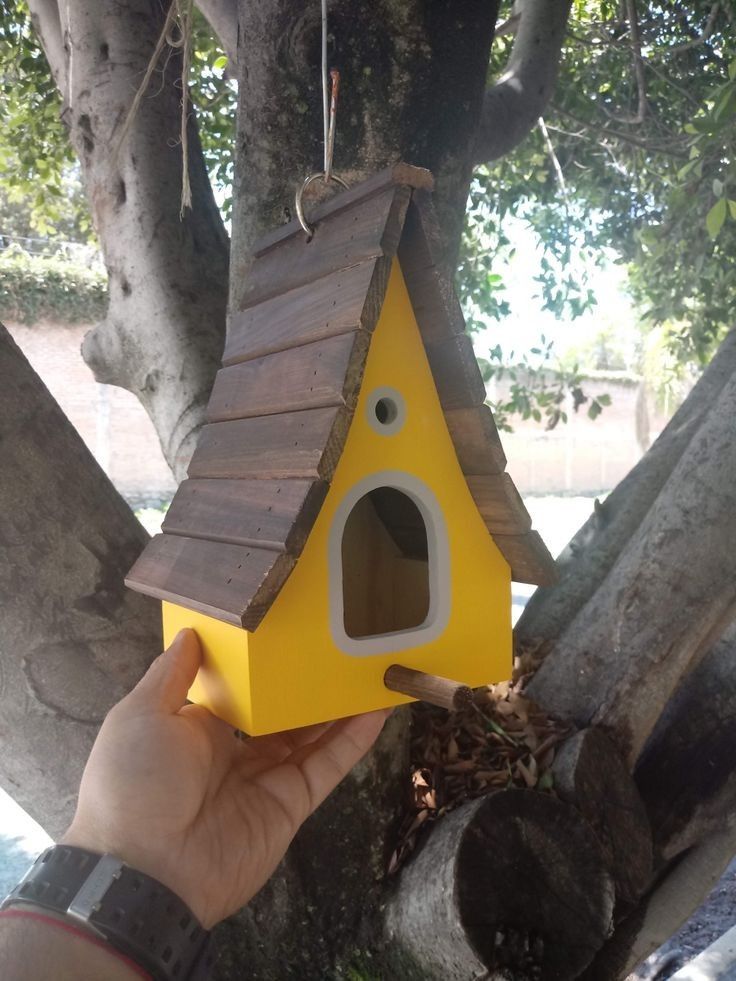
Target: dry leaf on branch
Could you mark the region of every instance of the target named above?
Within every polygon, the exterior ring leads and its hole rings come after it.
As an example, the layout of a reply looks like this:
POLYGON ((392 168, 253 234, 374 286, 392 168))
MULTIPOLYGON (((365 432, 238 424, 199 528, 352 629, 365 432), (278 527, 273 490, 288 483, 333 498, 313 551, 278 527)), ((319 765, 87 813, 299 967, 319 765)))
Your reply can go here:
POLYGON ((412 743, 412 802, 401 826, 396 847, 391 857, 387 874, 394 875, 414 849, 419 836, 446 813, 465 801, 508 787, 532 787, 541 792, 554 793, 551 769, 556 746, 572 733, 570 727, 552 719, 522 693, 526 674, 519 669, 512 680, 476 690, 473 704, 454 714, 422 703, 415 704, 412 743))

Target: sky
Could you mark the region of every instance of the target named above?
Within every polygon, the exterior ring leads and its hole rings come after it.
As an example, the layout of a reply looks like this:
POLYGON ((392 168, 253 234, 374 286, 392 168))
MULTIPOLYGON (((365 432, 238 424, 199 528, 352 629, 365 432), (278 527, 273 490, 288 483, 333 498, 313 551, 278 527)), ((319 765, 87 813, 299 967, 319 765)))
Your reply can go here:
POLYGON ((505 230, 516 249, 507 266, 499 270, 508 286, 503 297, 510 303, 511 313, 500 321, 489 320, 487 329, 473 336, 477 356, 487 357, 489 349, 500 343, 505 355, 513 350, 517 356, 540 343, 541 335, 554 342, 554 351, 560 356, 577 352, 590 342, 601 329, 610 329, 631 365, 636 361, 638 333, 633 305, 625 290, 626 270, 609 259, 602 268, 592 267, 590 285, 598 299, 598 305, 582 316, 573 320, 558 319, 554 313, 542 309, 539 284, 534 281, 534 276, 538 273, 541 251, 532 235, 519 220, 505 230))

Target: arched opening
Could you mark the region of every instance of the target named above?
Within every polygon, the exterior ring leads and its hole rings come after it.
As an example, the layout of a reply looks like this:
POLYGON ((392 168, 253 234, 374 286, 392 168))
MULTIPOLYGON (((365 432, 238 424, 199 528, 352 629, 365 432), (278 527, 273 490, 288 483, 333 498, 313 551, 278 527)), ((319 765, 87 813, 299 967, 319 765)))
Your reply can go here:
POLYGON ((382 486, 369 491, 356 502, 345 522, 341 544, 343 609, 344 630, 348 637, 354 639, 413 630, 426 622, 430 610, 430 578, 427 529, 423 515, 412 497, 393 487, 382 486))

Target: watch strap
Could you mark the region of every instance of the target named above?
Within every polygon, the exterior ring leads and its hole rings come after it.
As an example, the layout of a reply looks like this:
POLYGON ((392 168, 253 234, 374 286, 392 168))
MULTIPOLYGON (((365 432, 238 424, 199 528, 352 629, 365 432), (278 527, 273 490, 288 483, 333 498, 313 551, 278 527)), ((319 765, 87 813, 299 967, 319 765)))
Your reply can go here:
POLYGON ((111 855, 102 855, 69 845, 55 845, 43 852, 26 875, 5 900, 0 908, 23 904, 29 904, 63 914, 78 923, 82 924, 140 965, 157 981, 203 981, 208 977, 214 958, 209 935, 183 901, 170 889, 151 877, 130 867, 111 855))

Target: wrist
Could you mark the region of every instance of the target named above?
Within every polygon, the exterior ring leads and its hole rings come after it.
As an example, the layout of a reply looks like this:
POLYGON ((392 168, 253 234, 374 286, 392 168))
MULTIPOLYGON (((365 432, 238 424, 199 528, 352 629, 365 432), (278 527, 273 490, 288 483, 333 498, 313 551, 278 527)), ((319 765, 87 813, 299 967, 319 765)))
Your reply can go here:
POLYGON ((102 855, 112 855, 130 868, 139 871, 161 883, 178 896, 189 908, 198 920, 206 929, 210 929, 214 924, 207 922, 201 895, 187 880, 170 856, 163 848, 145 847, 137 842, 130 842, 115 834, 110 834, 104 829, 96 829, 75 818, 58 843, 82 849, 102 855))
POLYGON ((16 945, 22 948, 22 965, 13 976, 22 981, 26 976, 34 981, 39 977, 53 976, 59 980, 84 976, 104 977, 109 981, 151 981, 151 975, 139 965, 89 930, 70 922, 65 915, 30 904, 24 903, 22 907, 10 907, 0 910, 0 946, 8 956, 16 945))
POLYGON ((165 885, 109 854, 100 854, 65 843, 46 850, 0 907, 3 911, 40 909, 59 914, 75 930, 89 931, 146 971, 156 981, 184 981, 207 978, 212 959, 208 934, 185 903, 165 885))

